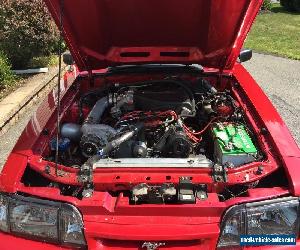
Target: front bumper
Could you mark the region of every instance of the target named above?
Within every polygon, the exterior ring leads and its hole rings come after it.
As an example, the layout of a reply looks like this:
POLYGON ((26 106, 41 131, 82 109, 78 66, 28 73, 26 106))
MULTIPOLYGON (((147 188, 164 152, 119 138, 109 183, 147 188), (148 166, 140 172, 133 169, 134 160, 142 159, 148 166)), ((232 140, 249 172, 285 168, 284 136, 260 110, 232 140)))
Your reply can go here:
MULTIPOLYGON (((27 239, 21 238, 3 233, 0 233, 1 250, 20 250, 18 249, 27 250, 66 250, 77 249, 73 248, 63 247, 46 243, 34 241, 27 239)), ((119 241, 90 239, 89 238, 87 250, 92 250, 133 250, 142 249, 143 241, 119 241)), ((209 239, 196 241, 165 241, 166 244, 158 249, 167 250, 167 249, 178 250, 191 249, 189 250, 204 249, 216 249, 213 242, 217 242, 217 238, 213 239, 209 239)), ((250 247, 244 248, 248 250, 254 249, 252 250, 260 249, 265 250, 272 249, 280 250, 287 249, 287 246, 261 246, 257 247, 250 247)), ((297 245, 291 247, 294 249, 300 249, 300 241, 297 241, 297 245)), ((236 249, 244 249, 242 248, 233 248, 236 249)))
MULTIPOLYGON (((216 197, 210 194, 208 200, 203 201, 199 201, 195 204, 177 205, 169 205, 159 206, 150 204, 137 206, 130 206, 125 197, 119 197, 115 200, 107 194, 103 197, 104 193, 95 193, 92 200, 83 200, 76 206, 80 208, 83 215, 84 227, 84 231, 88 249, 96 250, 141 249, 145 242, 158 243, 165 244, 157 249, 170 249, 174 250, 189 249, 216 249, 220 233, 220 225, 222 216, 227 209, 237 203, 233 199, 231 204, 226 204, 218 202, 216 197)), ((0 233, 0 240, 1 244, 0 249, 8 249, 10 250, 19 249, 21 245, 23 249, 43 249, 47 250, 58 249, 77 249, 69 247, 40 242, 22 238, 4 233, 0 233)), ((267 246, 259 249, 273 249, 275 246, 267 246)), ((249 197, 244 201, 239 197, 239 203, 249 201, 249 197)), ((286 249, 287 246, 279 246, 274 249, 286 249)), ((300 250, 300 238, 297 246, 300 250)), ((244 249, 242 248, 229 248, 232 249, 244 249)))
MULTIPOLYGON (((168 205, 160 206, 153 204, 149 204, 134 206, 130 205, 127 197, 120 196, 116 197, 112 197, 109 193, 103 192, 95 192, 92 198, 88 199, 78 200, 63 196, 60 196, 58 192, 52 188, 19 187, 19 190, 35 197, 42 197, 48 200, 54 200, 69 203, 77 207, 81 212, 83 216, 84 226, 84 231, 88 249, 96 250, 141 249, 145 242, 151 242, 166 243, 157 249, 170 249, 174 250, 189 249, 216 249, 220 233, 220 227, 221 219, 227 209, 233 205, 269 199, 273 199, 279 196, 286 196, 289 194, 288 190, 280 188, 273 188, 253 190, 249 191, 248 197, 239 197, 231 199, 226 202, 220 202, 216 193, 208 193, 208 199, 203 201, 197 200, 196 204, 174 205, 168 205)), ((0 249, 7 249, 11 250, 18 249, 53 249, 77 249, 73 248, 30 240, 3 233, 0 233, 0 240, 1 244, 0 249)), ((286 249, 288 246, 267 246, 265 247, 251 247, 254 249, 286 249)), ((295 249, 300 249, 300 238, 295 249)))
MULTIPOLYGON (((211 201, 199 201, 195 204, 189 204, 182 206, 170 205, 158 206, 150 204, 132 207, 125 202, 114 207, 115 211, 108 212, 110 201, 104 206, 107 211, 105 214, 101 214, 101 206, 99 206, 100 199, 93 202, 88 201, 86 205, 81 207, 83 211, 84 231, 87 244, 83 249, 102 250, 133 249, 170 249, 175 250, 192 249, 216 249, 220 233, 221 212, 228 211, 225 207, 219 209, 213 206, 211 201), (147 243, 162 245, 157 248, 142 247, 147 243)), ((31 240, 4 233, 0 233, 0 240, 1 244, 0 249, 9 250, 20 249, 44 249, 48 250, 57 249, 77 249, 75 248, 31 240)), ((249 247, 255 249, 286 249, 287 246, 266 246, 264 247, 249 247)), ((295 247, 300 249, 300 238, 295 247)), ((232 247, 226 249, 244 249, 241 247, 232 247)))

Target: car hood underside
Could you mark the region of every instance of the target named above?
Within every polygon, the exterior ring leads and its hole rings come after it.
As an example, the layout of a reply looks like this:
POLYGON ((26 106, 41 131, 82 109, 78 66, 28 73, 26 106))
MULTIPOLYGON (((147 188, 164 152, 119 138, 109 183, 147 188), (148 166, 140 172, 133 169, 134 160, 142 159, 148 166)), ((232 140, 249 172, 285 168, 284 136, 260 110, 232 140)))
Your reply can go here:
POLYGON ((236 60, 244 40, 259 9, 262 0, 228 0, 224 1, 214 0, 209 1, 203 0, 191 0, 187 1, 173 0, 148 0, 144 1, 132 0, 117 1, 99 0, 64 0, 64 6, 60 6, 60 0, 44 0, 58 25, 60 21, 60 16, 62 16, 63 35, 80 70, 85 70, 89 71, 110 66, 126 64, 163 63, 201 64, 203 66, 221 69, 231 69, 236 60))

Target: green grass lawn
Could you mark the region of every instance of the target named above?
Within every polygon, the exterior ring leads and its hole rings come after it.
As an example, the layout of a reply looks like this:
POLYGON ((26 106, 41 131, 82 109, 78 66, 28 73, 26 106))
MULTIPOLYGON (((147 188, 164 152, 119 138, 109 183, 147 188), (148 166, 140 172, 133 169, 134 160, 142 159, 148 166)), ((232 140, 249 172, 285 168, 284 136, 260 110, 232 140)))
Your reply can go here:
POLYGON ((250 48, 258 52, 263 52, 282 56, 294 59, 300 60, 300 13, 290 13, 286 11, 278 4, 273 4, 271 12, 258 15, 245 43, 245 48, 250 48))

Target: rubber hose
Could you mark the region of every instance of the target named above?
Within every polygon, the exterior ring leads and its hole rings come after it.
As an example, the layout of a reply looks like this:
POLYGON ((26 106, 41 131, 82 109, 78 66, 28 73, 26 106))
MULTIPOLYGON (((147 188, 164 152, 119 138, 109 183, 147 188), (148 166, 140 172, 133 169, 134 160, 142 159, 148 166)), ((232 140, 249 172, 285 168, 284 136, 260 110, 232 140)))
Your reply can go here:
POLYGON ((106 97, 104 97, 102 98, 96 102, 96 103, 85 120, 84 123, 87 124, 95 124, 99 123, 101 119, 104 112, 109 105, 108 98, 106 97))

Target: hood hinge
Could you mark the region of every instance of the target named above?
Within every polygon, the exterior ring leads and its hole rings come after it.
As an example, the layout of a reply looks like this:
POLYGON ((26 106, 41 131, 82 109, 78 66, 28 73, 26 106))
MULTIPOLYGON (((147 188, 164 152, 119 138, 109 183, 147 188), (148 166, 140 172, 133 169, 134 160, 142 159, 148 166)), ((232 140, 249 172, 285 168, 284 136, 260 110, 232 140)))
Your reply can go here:
POLYGON ((94 78, 92 70, 88 70, 88 77, 89 79, 90 87, 94 87, 94 78))
POLYGON ((221 60, 220 63, 219 71, 219 75, 217 83, 218 86, 221 86, 222 84, 222 80, 223 76, 224 68, 227 62, 227 57, 224 58, 226 59, 221 60))
POLYGON ((217 84, 218 86, 222 86, 223 71, 224 70, 220 68, 219 70, 219 74, 217 84))

